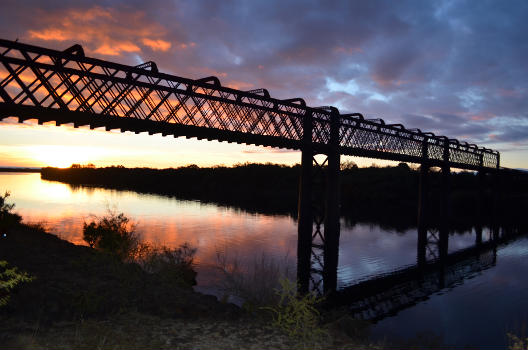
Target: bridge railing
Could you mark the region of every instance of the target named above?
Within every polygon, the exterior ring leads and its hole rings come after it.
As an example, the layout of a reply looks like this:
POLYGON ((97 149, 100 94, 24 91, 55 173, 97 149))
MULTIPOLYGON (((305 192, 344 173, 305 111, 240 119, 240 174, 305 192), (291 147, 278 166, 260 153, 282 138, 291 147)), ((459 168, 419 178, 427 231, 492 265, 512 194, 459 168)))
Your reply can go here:
MULTIPOLYGON (((57 117, 62 113, 69 116, 66 122, 75 122, 76 115, 84 115, 84 120, 96 119, 100 126, 117 125, 123 130, 133 130, 121 122, 128 120, 143 121, 158 123, 165 134, 197 136, 206 131, 206 138, 294 149, 301 149, 303 136, 303 118, 310 118, 312 125, 312 140, 314 153, 329 153, 331 117, 333 113, 340 113, 334 108, 311 108, 300 98, 284 100, 272 98, 266 89, 243 91, 222 86, 216 76, 193 80, 159 72, 155 63, 149 62, 135 67, 86 57, 81 46, 76 45, 64 51, 58 51, 0 39, 0 118, 19 113, 33 114, 36 119, 40 111, 57 111, 57 117)), ((382 119, 366 120, 360 113, 339 115, 339 152, 350 155, 413 162, 427 162, 437 166, 446 165, 468 169, 496 168, 500 165, 498 152, 412 129, 407 129, 400 124, 388 125, 382 119)))

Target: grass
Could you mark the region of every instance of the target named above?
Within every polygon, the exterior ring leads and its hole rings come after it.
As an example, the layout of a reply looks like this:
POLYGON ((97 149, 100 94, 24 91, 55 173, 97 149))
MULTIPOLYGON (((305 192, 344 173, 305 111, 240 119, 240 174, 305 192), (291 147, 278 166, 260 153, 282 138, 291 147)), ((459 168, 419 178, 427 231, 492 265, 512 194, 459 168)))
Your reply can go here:
POLYGON ((293 279, 293 271, 290 269, 291 263, 288 255, 279 260, 273 258, 265 254, 261 254, 258 258, 256 257, 248 264, 243 263, 238 257, 230 257, 224 252, 217 251, 217 262, 216 267, 221 277, 221 288, 225 294, 224 299, 229 299, 229 296, 234 296, 243 300, 243 307, 249 311, 253 311, 263 306, 276 305, 279 299, 274 291, 280 287, 279 279, 284 278, 293 279))
POLYGON ((267 320, 270 324, 297 344, 303 347, 315 344, 329 334, 322 325, 320 314, 317 307, 323 300, 314 294, 301 295, 297 293, 298 288, 292 276, 293 272, 289 268, 288 256, 278 261, 264 254, 254 259, 251 264, 245 265, 237 258, 228 259, 225 253, 217 252, 217 267, 223 276, 223 289, 225 293, 234 295, 244 300, 243 308, 258 318, 267 320))
POLYGON ((264 307, 263 310, 270 310, 273 314, 273 325, 292 338, 304 345, 312 344, 328 336, 328 332, 321 327, 321 321, 320 314, 316 307, 324 300, 313 293, 309 293, 301 296, 298 292, 298 285, 285 278, 281 278, 279 281, 281 288, 276 290, 276 294, 280 297, 278 303, 274 306, 268 307, 264 307))

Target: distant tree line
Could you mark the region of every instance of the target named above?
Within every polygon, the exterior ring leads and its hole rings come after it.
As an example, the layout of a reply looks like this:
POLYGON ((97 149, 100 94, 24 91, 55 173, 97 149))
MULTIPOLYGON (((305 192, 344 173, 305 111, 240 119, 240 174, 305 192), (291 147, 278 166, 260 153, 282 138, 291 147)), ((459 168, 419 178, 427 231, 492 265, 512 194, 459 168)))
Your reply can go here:
MULTIPOLYGON (((120 166, 97 168, 92 165, 85 166, 75 165, 68 169, 50 168, 43 168, 41 173, 42 179, 60 181, 76 186, 95 186, 174 196, 183 199, 193 199, 241 208, 248 211, 296 215, 300 172, 300 165, 289 165, 245 163, 230 167, 221 166, 209 167, 199 167, 195 165, 169 169, 127 168, 120 166)), ((343 215, 358 221, 368 221, 388 224, 398 222, 403 226, 413 226, 416 222, 418 199, 419 171, 402 162, 396 166, 359 168, 351 162, 341 164, 341 211, 343 215)), ((477 220, 477 206, 481 205, 483 216, 488 216, 494 208, 500 208, 525 206, 528 187, 526 181, 522 184, 502 180, 498 191, 502 196, 495 196, 493 190, 495 184, 493 175, 485 175, 482 196, 478 197, 479 180, 475 172, 453 172, 450 180, 451 196, 451 208, 454 219, 469 222, 477 220), (498 205, 495 200, 503 199, 498 205)), ((440 209, 441 173, 433 168, 429 175, 428 203, 432 221, 437 217, 440 209)))

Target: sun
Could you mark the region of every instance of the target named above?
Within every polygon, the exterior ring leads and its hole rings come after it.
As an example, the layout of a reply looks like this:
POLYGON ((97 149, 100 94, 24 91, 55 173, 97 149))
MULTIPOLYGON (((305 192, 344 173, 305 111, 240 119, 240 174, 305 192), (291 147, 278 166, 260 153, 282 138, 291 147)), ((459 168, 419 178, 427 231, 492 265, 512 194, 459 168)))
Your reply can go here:
POLYGON ((74 146, 46 145, 40 145, 38 146, 32 147, 30 152, 33 159, 44 166, 48 166, 62 168, 66 168, 75 163, 81 164, 88 163, 94 163, 99 157, 101 152, 98 148, 74 146))

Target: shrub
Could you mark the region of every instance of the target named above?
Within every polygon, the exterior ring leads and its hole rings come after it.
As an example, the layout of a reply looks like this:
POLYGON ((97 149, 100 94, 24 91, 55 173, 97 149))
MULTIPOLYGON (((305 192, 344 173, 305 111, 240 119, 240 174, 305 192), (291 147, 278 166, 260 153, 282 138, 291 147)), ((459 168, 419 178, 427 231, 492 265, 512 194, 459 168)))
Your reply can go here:
POLYGON ((154 247, 144 244, 141 250, 136 258, 136 262, 147 272, 158 275, 162 282, 171 283, 175 283, 181 286, 191 286, 196 285, 196 273, 193 269, 193 264, 196 248, 191 247, 187 242, 176 248, 169 248, 164 246, 158 247, 154 247))
POLYGON ((7 261, 0 261, 0 307, 4 306, 8 303, 10 296, 10 292, 21 283, 28 282, 32 281, 34 279, 30 275, 25 272, 21 272, 15 267, 9 268, 7 261))
POLYGON ((125 214, 109 210, 107 215, 83 225, 83 238, 91 247, 114 256, 120 261, 139 264, 143 270, 149 273, 162 283, 167 283, 183 287, 188 287, 196 284, 196 273, 193 269, 193 262, 196 249, 186 243, 177 248, 169 248, 164 246, 156 247, 141 241, 139 234, 135 231, 136 227, 125 214))
POLYGON ((263 308, 271 311, 274 315, 273 325, 283 331, 291 338, 307 343, 314 342, 327 334, 319 325, 320 319, 320 315, 315 306, 323 300, 314 293, 310 293, 302 296, 298 293, 298 285, 285 278, 279 280, 282 289, 276 290, 277 295, 281 298, 277 306, 263 308))
POLYGON ((123 261, 133 261, 136 256, 142 248, 139 236, 135 230, 135 224, 131 223, 129 219, 122 213, 116 214, 116 212, 109 210, 107 215, 89 223, 83 222, 83 239, 89 246, 114 256, 123 261))
POLYGON ((528 348, 528 337, 525 338, 519 337, 513 334, 509 333, 508 332, 509 344, 510 342, 509 349, 512 350, 527 350, 528 348))
POLYGON ((10 228, 17 224, 21 222, 21 218, 18 214, 10 213, 15 206, 15 204, 8 204, 6 201, 10 194, 7 190, 2 197, 0 194, 0 235, 5 235, 10 228))

